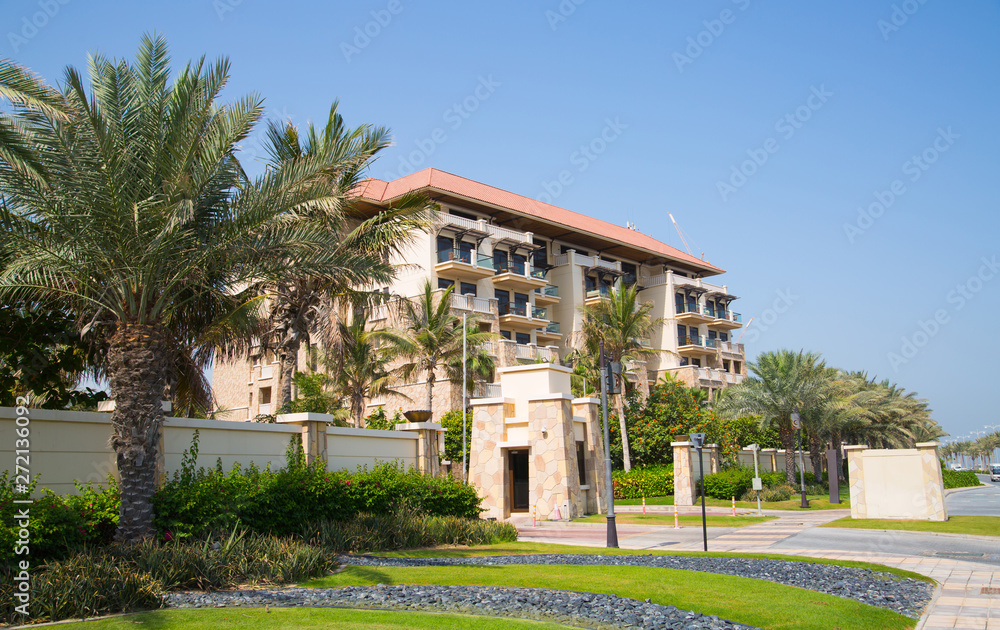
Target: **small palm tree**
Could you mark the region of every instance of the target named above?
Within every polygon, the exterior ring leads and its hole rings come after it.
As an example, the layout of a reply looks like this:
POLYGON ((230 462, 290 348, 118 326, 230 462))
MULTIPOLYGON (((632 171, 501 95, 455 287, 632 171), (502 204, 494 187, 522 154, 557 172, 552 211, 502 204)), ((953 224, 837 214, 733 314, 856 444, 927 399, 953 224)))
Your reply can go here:
MULTIPOLYGON (((402 327, 374 331, 372 336, 384 344, 388 356, 403 360, 397 370, 401 380, 411 382, 414 376, 423 375, 426 379, 426 409, 433 412, 433 391, 439 369, 444 369, 450 382, 461 382, 463 346, 463 331, 461 319, 455 316, 451 309, 452 287, 447 288, 437 300, 431 284, 427 281, 420 296, 412 300, 398 300, 402 327)), ((467 318, 466 349, 470 379, 465 385, 467 391, 477 378, 485 378, 495 370, 495 362, 486 350, 486 344, 496 338, 496 334, 479 330, 479 318, 473 315, 467 318)))
POLYGON ((373 331, 365 331, 365 320, 357 317, 349 326, 340 322, 339 346, 325 352, 325 364, 335 374, 334 381, 339 391, 349 400, 351 417, 355 427, 362 428, 366 400, 387 395, 396 395, 405 398, 409 398, 393 388, 393 378, 388 368, 389 360, 387 354, 379 349, 373 331))
MULTIPOLYGON (((637 296, 637 290, 634 285, 625 287, 618 280, 606 298, 593 305, 580 307, 583 318, 582 331, 584 351, 596 363, 600 346, 603 342, 606 361, 619 363, 625 360, 639 360, 654 356, 658 352, 642 345, 642 340, 647 339, 662 323, 663 319, 653 319, 650 315, 652 303, 640 303, 637 296)), ((631 470, 631 465, 624 410, 625 387, 627 382, 623 374, 621 394, 613 396, 615 407, 619 420, 622 439, 624 470, 631 470)))
MULTIPOLYGON (((200 357, 211 359, 215 340, 238 337, 240 327, 256 312, 258 285, 287 277, 289 260, 303 277, 321 272, 332 260, 328 253, 340 245, 330 232, 301 217, 337 205, 324 182, 334 166, 326 153, 270 167, 259 177, 249 180, 235 157, 238 147, 264 115, 263 100, 252 95, 224 105, 217 100, 229 77, 229 61, 189 63, 170 84, 168 48, 162 37, 143 37, 135 62, 113 61, 96 54, 90 60, 90 88, 76 69, 66 69, 65 112, 40 108, 14 111, 13 128, 30 141, 24 167, 0 168, 0 188, 3 192, 0 297, 57 301, 76 314, 84 335, 101 335, 107 349, 101 364, 117 407, 111 414, 112 439, 120 475, 121 505, 117 538, 133 543, 151 534, 158 437, 163 418, 161 402, 168 390, 176 348, 192 348, 211 340, 200 357)), ((3 162, 14 165, 9 149, 3 162)))

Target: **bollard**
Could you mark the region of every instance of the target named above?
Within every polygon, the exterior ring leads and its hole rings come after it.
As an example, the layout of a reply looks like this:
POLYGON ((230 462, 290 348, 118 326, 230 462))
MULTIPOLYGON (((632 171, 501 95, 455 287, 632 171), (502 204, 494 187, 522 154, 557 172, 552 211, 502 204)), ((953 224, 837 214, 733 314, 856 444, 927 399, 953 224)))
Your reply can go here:
POLYGON ((735 496, 733 496, 732 499, 732 509, 733 515, 735 518, 736 514, 736 509, 735 500, 735 496))
POLYGON ((537 526, 536 520, 537 516, 537 504, 535 504, 532 509, 532 515, 533 527, 537 526))
POLYGON ((678 510, 677 506, 675 504, 674 515, 675 519, 675 523, 674 528, 676 529, 680 529, 679 521, 678 510))
POLYGON ((642 512, 644 516, 646 513, 646 504, 645 497, 643 497, 642 500, 642 512))

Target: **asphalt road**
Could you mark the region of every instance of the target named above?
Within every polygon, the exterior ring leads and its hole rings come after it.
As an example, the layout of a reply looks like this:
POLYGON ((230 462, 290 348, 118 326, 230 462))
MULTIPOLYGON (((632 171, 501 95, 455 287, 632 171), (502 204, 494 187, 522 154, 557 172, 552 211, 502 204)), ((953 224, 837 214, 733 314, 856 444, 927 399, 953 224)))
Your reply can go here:
POLYGON ((988 486, 979 488, 952 493, 946 497, 946 505, 949 514, 956 515, 1000 516, 1000 483, 990 483, 988 475, 977 475, 988 486))

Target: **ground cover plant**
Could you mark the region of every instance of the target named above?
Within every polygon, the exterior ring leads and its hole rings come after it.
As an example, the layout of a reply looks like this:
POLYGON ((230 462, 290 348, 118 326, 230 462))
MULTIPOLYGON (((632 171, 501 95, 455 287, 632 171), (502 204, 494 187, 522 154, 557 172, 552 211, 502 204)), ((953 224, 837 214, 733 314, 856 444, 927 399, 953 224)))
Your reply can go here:
MULTIPOLYGON (((841 488, 840 497, 841 503, 834 504, 830 503, 828 493, 814 494, 807 489, 807 498, 810 508, 801 508, 799 490, 787 485, 782 494, 791 488, 791 498, 761 502, 762 509, 790 510, 795 511, 806 509, 815 510, 840 509, 850 509, 850 500, 849 493, 845 488, 841 488)), ((674 497, 669 495, 664 497, 646 497, 646 506, 674 506, 674 497)), ((706 498, 706 506, 732 508, 732 499, 722 499, 706 498)), ((757 509, 757 504, 755 498, 754 500, 736 500, 736 508, 757 509)), ((617 505, 641 505, 642 499, 626 499, 619 501, 615 500, 617 505)), ((696 502, 700 505, 700 495, 696 502)))
POLYGON ((646 497, 672 495, 674 491, 674 478, 673 465, 653 466, 634 468, 629 471, 613 470, 614 499, 639 499, 646 497))
MULTIPOLYGON (((723 515, 707 515, 705 518, 707 527, 740 527, 757 524, 778 518, 770 516, 761 517, 746 515, 733 516, 723 515)), ((617 513, 616 518, 616 524, 632 524, 666 526, 672 527, 674 523, 674 514, 645 514, 617 513)), ((682 527, 691 526, 701 526, 702 518, 700 514, 678 515, 678 522, 682 527)), ((590 522, 603 523, 607 518, 603 515, 593 515, 574 520, 576 522, 590 522)))
POLYGON ((969 487, 976 487, 982 485, 981 482, 973 471, 957 471, 942 467, 942 472, 944 487, 945 489, 969 487))
POLYGON ((922 532, 932 532, 1000 537, 1000 517, 987 516, 951 515, 948 521, 904 520, 888 519, 854 519, 847 517, 822 525, 822 527, 888 530, 896 530, 922 532))

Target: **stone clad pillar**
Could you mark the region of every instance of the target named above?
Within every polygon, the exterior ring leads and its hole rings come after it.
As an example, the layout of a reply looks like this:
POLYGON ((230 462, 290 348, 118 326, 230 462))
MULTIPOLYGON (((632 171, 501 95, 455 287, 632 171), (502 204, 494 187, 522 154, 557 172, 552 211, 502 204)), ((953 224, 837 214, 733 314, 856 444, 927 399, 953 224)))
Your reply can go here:
POLYGON ((417 423, 400 423, 395 425, 396 430, 401 431, 416 432, 418 436, 417 445, 417 468, 420 472, 437 477, 440 472, 440 449, 441 437, 445 430, 439 423, 429 422, 419 422, 417 423))
POLYGON ((489 399, 472 399, 471 404, 473 410, 471 426, 471 446, 469 454, 469 482, 481 492, 484 498, 483 505, 486 509, 482 516, 504 520, 510 512, 505 481, 507 466, 505 457, 500 447, 500 443, 504 438, 504 425, 508 409, 513 416, 513 401, 505 401, 502 397, 489 399))
POLYGON ((844 446, 844 450, 848 460, 848 470, 851 506, 851 515, 853 519, 865 519, 868 515, 865 492, 864 477, 863 452, 868 447, 863 445, 844 446))
POLYGON ((325 465, 328 460, 327 439, 326 429, 329 423, 333 421, 333 416, 329 414, 302 412, 304 413, 280 414, 276 416, 276 422, 280 424, 292 424, 300 426, 302 431, 302 447, 306 463, 310 464, 316 461, 322 461, 325 465))
POLYGON ((594 398, 576 398, 572 402, 574 421, 583 420, 585 427, 585 468, 587 484, 591 487, 586 493, 586 513, 596 513, 601 514, 606 512, 607 492, 605 458, 603 442, 603 429, 599 415, 599 400, 594 398))
POLYGON ((538 498, 538 513, 551 518, 558 506, 561 517, 568 518, 583 514, 584 504, 580 488, 576 452, 576 444, 571 404, 572 396, 563 392, 527 399, 528 409, 528 431, 531 454, 530 464, 534 475, 534 486, 531 496, 538 498), (564 514, 567 500, 573 514, 564 514))
POLYGON ((938 443, 934 442, 915 443, 915 447, 921 456, 921 467, 923 475, 923 486, 926 490, 927 514, 927 519, 933 521, 948 521, 948 514, 944 499, 943 476, 937 451, 938 443))
POLYGON ((674 486, 675 506, 691 506, 695 504, 696 491, 694 474, 692 472, 692 443, 688 441, 671 442, 674 456, 674 486))

